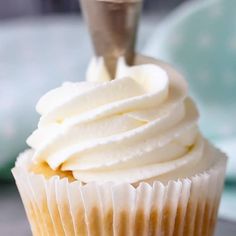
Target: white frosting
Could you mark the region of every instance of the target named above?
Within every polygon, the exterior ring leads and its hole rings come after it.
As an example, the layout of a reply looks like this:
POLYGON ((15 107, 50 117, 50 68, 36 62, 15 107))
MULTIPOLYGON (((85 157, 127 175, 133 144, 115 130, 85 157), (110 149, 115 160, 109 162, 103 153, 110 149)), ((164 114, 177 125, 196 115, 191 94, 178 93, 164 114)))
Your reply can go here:
POLYGON ((75 83, 68 82, 44 95, 37 105, 37 110, 41 115, 38 128, 28 139, 27 143, 35 150, 33 159, 35 163, 47 162, 52 169, 59 169, 63 171, 72 171, 75 178, 86 183, 92 181, 107 181, 135 183, 152 179, 165 179, 176 178, 182 175, 194 174, 199 168, 207 168, 207 163, 211 161, 205 158, 206 143, 199 133, 197 126, 198 113, 194 104, 191 99, 187 97, 187 84, 182 78, 169 75, 158 65, 150 64, 128 67, 121 58, 118 64, 117 74, 115 80, 110 79, 102 59, 97 60, 93 59, 87 73, 87 81, 75 83))

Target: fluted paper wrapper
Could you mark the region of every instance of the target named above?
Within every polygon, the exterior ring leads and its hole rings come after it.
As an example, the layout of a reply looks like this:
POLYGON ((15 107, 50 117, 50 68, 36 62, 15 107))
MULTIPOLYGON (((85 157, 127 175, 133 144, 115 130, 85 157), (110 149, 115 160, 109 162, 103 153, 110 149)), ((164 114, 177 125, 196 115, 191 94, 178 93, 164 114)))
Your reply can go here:
POLYGON ((213 235, 216 221, 218 208, 223 185, 226 162, 226 158, 222 157, 212 168, 205 172, 192 177, 169 182, 165 184, 157 181, 151 185, 147 183, 140 183, 136 188, 127 183, 122 184, 108 183, 90 183, 83 186, 79 181, 69 182, 66 178, 62 179, 56 176, 47 179, 42 175, 30 173, 27 169, 29 162, 29 156, 26 152, 19 157, 13 172, 31 227, 33 235, 84 235, 99 236, 104 235, 108 236, 112 235, 116 236, 135 235, 133 236, 159 235, 170 236, 184 235, 188 236, 195 235, 213 235))

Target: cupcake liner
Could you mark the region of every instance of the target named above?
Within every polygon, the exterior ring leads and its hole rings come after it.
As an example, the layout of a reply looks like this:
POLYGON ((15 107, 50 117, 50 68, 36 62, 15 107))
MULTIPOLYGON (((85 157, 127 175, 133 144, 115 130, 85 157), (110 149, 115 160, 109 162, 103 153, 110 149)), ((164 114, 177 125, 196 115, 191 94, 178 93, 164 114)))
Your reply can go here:
POLYGON ((220 198, 223 186, 226 163, 226 159, 224 155, 217 157, 217 161, 213 167, 209 170, 192 177, 169 181, 165 184, 159 181, 155 181, 152 185, 148 183, 141 183, 136 187, 127 183, 120 184, 110 183, 91 183, 83 185, 78 181, 70 182, 65 178, 62 179, 56 176, 47 179, 42 175, 32 173, 28 170, 31 154, 28 150, 19 157, 15 167, 12 171, 23 202, 33 235, 73 235, 110 236, 137 235, 141 236, 152 235, 176 236, 181 235, 213 235, 215 226, 220 198))

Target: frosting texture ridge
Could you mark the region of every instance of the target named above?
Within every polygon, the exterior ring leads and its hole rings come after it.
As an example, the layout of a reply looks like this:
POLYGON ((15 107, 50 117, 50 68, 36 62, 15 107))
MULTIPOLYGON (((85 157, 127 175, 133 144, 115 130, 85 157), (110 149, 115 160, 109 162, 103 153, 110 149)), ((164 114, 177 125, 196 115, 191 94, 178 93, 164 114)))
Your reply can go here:
POLYGON ((107 181, 137 183, 137 182, 158 179, 168 180, 182 175, 187 176, 202 168, 206 168, 209 161, 205 156, 208 148, 197 127, 198 113, 195 105, 189 96, 186 81, 157 65, 151 64, 139 65, 128 67, 121 58, 118 64, 116 78, 111 80, 102 59, 94 60, 91 63, 87 73, 87 81, 74 83, 68 82, 44 95, 40 100, 36 108, 41 115, 38 127, 28 139, 27 143, 34 149, 33 162, 38 163, 46 162, 52 169, 63 171, 72 171, 74 178, 86 183, 93 181, 107 181))

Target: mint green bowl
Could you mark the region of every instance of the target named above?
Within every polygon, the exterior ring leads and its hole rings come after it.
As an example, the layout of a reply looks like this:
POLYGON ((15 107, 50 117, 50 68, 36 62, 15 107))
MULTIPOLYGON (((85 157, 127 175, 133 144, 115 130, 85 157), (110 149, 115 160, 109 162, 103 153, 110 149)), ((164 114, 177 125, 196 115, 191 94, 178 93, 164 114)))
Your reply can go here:
POLYGON ((235 12, 236 6, 236 1, 230 0, 207 0, 203 1, 194 1, 183 5, 175 11, 157 27, 152 36, 145 49, 144 53, 167 61, 179 69, 186 77, 190 85, 190 90, 199 107, 201 116, 200 125, 203 133, 210 139, 224 150, 230 157, 227 173, 229 177, 236 179, 236 85, 236 16, 235 12))

